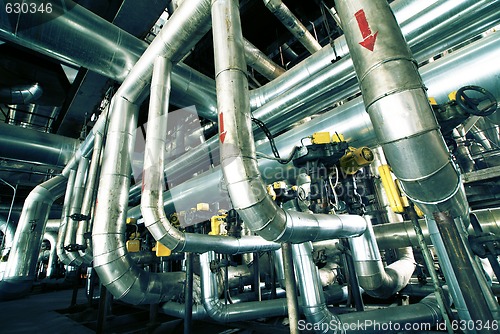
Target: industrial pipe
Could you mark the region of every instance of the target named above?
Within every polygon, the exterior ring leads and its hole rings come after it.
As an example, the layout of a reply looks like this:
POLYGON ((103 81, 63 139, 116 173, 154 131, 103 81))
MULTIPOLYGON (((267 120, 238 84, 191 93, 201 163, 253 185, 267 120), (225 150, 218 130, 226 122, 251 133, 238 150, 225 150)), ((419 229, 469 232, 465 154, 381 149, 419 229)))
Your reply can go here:
POLYGON ((37 83, 30 85, 21 85, 10 87, 0 87, 0 103, 9 104, 27 104, 32 103, 38 99, 43 94, 43 90, 39 84, 37 83))
POLYGON ((169 222, 162 205, 163 201, 164 175, 166 134, 169 101, 171 61, 162 57, 156 57, 151 88, 147 135, 146 139, 141 202, 141 209, 145 224, 155 239, 173 251, 204 252, 211 250, 215 250, 221 253, 235 254, 279 249, 279 244, 266 241, 259 237, 249 236, 238 238, 227 236, 209 235, 189 233, 180 231, 169 222))
POLYGON ((64 248, 65 244, 65 238, 67 233, 70 213, 70 209, 73 197, 73 192, 75 181, 76 174, 76 170, 70 170, 69 172, 65 194, 60 223, 58 231, 57 244, 56 242, 57 255, 59 259, 62 263, 66 265, 70 263, 70 260, 68 254, 64 248))
POLYGON ((245 61, 243 55, 243 43, 238 6, 229 4, 226 8, 212 7, 217 98, 219 117, 219 137, 221 148, 221 164, 225 182, 233 205, 249 228, 267 240, 278 242, 301 242, 353 236, 363 233, 366 227, 365 221, 360 216, 342 215, 315 215, 299 212, 284 211, 275 204, 267 192, 258 170, 251 124, 245 61), (223 24, 230 19, 231 25, 223 24))
POLYGON ((252 67, 258 72, 268 79, 271 80, 275 79, 286 72, 284 69, 273 61, 268 57, 254 45, 250 42, 244 38, 244 44, 245 58, 248 66, 252 67))
POLYGON ((57 233, 55 232, 50 232, 46 230, 44 234, 43 239, 48 240, 50 244, 50 252, 48 261, 47 266, 46 277, 50 278, 54 278, 57 262, 58 257, 57 254, 57 246, 56 248, 57 240, 57 233))

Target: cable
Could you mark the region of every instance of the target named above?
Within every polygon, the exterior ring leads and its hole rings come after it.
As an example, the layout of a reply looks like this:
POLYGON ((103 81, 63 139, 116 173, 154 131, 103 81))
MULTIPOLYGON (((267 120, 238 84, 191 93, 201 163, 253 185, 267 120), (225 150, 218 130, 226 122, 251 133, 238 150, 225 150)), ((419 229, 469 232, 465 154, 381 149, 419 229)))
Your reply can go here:
POLYGON ((298 148, 299 147, 295 146, 288 158, 284 159, 281 158, 278 150, 275 143, 273 135, 271 133, 265 124, 261 121, 253 117, 251 119, 264 133, 268 139, 271 147, 272 152, 274 156, 274 157, 269 156, 261 153, 256 154, 263 158, 274 160, 278 161, 281 164, 288 164, 293 158, 298 148))

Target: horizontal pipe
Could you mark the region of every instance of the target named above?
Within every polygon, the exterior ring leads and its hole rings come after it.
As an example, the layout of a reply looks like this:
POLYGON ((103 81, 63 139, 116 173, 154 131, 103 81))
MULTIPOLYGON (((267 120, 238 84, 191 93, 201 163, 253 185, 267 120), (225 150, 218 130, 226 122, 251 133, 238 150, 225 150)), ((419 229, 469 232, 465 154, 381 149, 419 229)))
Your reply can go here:
POLYGON ((38 99, 43 94, 43 90, 39 84, 37 83, 30 85, 21 85, 10 87, 0 87, 0 102, 7 104, 27 104, 32 103, 38 99))

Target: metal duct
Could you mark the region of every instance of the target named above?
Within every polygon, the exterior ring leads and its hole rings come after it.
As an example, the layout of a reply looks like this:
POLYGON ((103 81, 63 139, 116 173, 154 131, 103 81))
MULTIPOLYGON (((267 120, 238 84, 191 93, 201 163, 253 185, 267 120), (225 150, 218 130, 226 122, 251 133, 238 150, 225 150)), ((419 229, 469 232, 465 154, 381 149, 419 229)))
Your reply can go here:
POLYGON ((0 299, 8 299, 17 298, 29 292, 33 282, 36 272, 36 266, 45 226, 50 210, 52 203, 63 194, 66 179, 63 175, 59 175, 37 186, 28 196, 25 201, 23 209, 14 238, 13 243, 15 246, 11 250, 4 275, 0 283, 0 299))
POLYGON ((179 293, 185 277, 184 273, 169 273, 161 274, 146 272, 135 265, 127 255, 124 238, 128 196, 130 180, 130 155, 133 150, 135 129, 137 124, 137 112, 152 75, 153 62, 159 55, 174 61, 179 60, 206 32, 209 26, 210 1, 185 0, 182 4, 172 15, 129 74, 112 99, 108 133, 103 158, 96 212, 99 221, 94 224, 92 233, 94 256, 94 267, 102 283, 116 298, 133 304, 156 303, 167 300, 179 293))
MULTIPOLYGON (((494 33, 455 52, 424 66, 420 70, 425 82, 433 82, 428 94, 440 100, 447 97, 448 92, 455 90, 454 80, 447 80, 449 76, 459 75, 457 68, 469 74, 468 79, 471 83, 479 85, 492 92, 496 97, 500 99, 500 90, 496 82, 496 75, 500 70, 500 64, 497 60, 500 56, 500 33, 494 33), (483 71, 482 68, 489 68, 493 71, 483 71), (434 72, 430 69, 440 69, 434 72)), ((301 138, 309 136, 313 133, 326 131, 342 133, 347 141, 354 147, 366 146, 373 147, 378 144, 373 127, 363 105, 361 98, 356 98, 303 124, 286 133, 275 138, 276 145, 280 153, 285 157, 300 142, 301 138)), ((222 177, 220 167, 218 166, 170 190, 164 195, 165 203, 169 211, 180 211, 189 209, 198 203, 207 201, 207 192, 210 188, 210 201, 220 201, 228 199, 225 194, 212 190, 218 188, 222 177)), ((290 165, 284 166, 272 160, 259 159, 259 169, 264 180, 269 183, 278 180, 288 179, 293 182, 299 173, 290 165)), ((268 142, 257 145, 257 151, 266 154, 272 154, 268 142)), ((193 162, 189 159, 178 165, 178 158, 173 164, 184 171, 193 162)), ((140 210, 138 206, 130 210, 129 216, 140 217, 140 210)), ((171 175, 171 168, 166 168, 167 175, 171 175)), ((189 153, 183 157, 189 158, 189 153)))
POLYGON ((27 104, 32 103, 38 99, 43 94, 43 90, 38 83, 30 85, 21 85, 10 87, 0 87, 0 103, 11 104, 27 104))
MULTIPOLYGON (((302 303, 302 309, 308 323, 315 324, 330 324, 339 322, 339 318, 331 313, 326 306, 323 290, 319 278, 318 270, 312 259, 312 245, 309 241, 308 243, 298 244, 293 245, 293 258, 296 269, 297 281, 299 286, 300 296, 302 303)), ((322 329, 319 332, 323 333, 328 332, 322 329)))
MULTIPOLYGON (((52 3, 52 13, 49 20, 45 13, 32 13, 34 15, 8 14, 4 11, 0 12, 0 38, 7 40, 61 61, 80 66, 121 82, 125 79, 147 46, 146 42, 142 41, 70 0, 52 3)), ((214 90, 207 90, 213 86, 213 81, 186 66, 182 68, 174 67, 172 104, 182 107, 189 105, 196 105, 198 113, 205 118, 216 120, 214 90), (211 80, 211 84, 204 86, 200 84, 211 80)), ((36 0, 37 5, 45 5, 44 1, 36 0)), ((190 41, 185 41, 187 49, 191 46, 190 41)), ((206 29, 202 34, 206 33, 209 28, 208 24, 206 29)))
POLYGON ((244 43, 245 57, 247 65, 253 68, 258 72, 268 79, 272 80, 276 78, 285 73, 284 69, 273 61, 268 57, 248 40, 244 39, 244 43))
POLYGON ((78 140, 57 135, 45 133, 39 131, 28 129, 24 129, 17 126, 0 123, 0 157, 5 159, 30 163, 48 165, 60 168, 65 166, 76 151, 79 144, 78 140))
POLYGON ((313 54, 321 49, 321 45, 318 42, 301 22, 290 10, 281 0, 264 0, 265 5, 283 24, 302 45, 312 54, 313 54))
POLYGON ((80 213, 83 220, 80 221, 78 225, 76 239, 76 244, 84 246, 84 249, 79 251, 80 256, 85 264, 90 265, 93 259, 92 242, 86 235, 89 232, 91 232, 94 220, 94 216, 91 210, 92 210, 95 196, 97 192, 96 187, 97 189, 96 180, 97 182, 101 161, 101 154, 103 146, 103 136, 99 133, 95 133, 94 146, 89 169, 87 181, 84 194, 80 213))
MULTIPOLYGON (((215 253, 211 251, 200 255, 200 267, 202 302, 207 314, 214 320, 225 323, 228 322, 241 321, 261 318, 265 317, 284 316, 287 314, 286 299, 281 299, 261 301, 249 302, 238 304, 226 304, 219 299, 218 290, 218 283, 216 277, 217 275, 211 271, 210 263, 215 260, 215 253)), ((226 0, 216 0, 215 5, 220 1, 226 0)))
POLYGON ((415 63, 389 6, 386 1, 365 1, 360 0, 348 2, 337 1, 337 9, 343 23, 343 28, 360 84, 366 109, 370 116, 375 132, 396 177, 400 180, 406 194, 428 215, 437 212, 449 210, 454 217, 468 215, 468 206, 458 170, 452 161, 426 94, 425 88, 415 63))
POLYGON ((249 236, 239 238, 224 236, 216 236, 181 232, 168 221, 162 204, 163 200, 165 153, 166 135, 170 87, 170 73, 172 65, 170 61, 163 57, 156 57, 151 85, 150 104, 148 118, 148 128, 146 140, 141 201, 141 209, 146 226, 154 238, 173 251, 204 252, 211 250, 230 254, 254 252, 279 249, 280 245, 266 241, 259 237, 249 236))
POLYGON ((62 263, 66 265, 70 263, 70 260, 66 251, 64 248, 65 241, 65 237, 67 233, 70 213, 70 209, 73 197, 73 190, 75 182, 76 170, 71 169, 69 172, 65 194, 61 217, 56 246, 57 250, 57 255, 62 263))
POLYGON ((46 277, 51 278, 55 275, 55 273, 57 262, 58 257, 57 254, 57 246, 56 248, 57 240, 57 233, 55 232, 51 232, 45 231, 43 238, 44 239, 48 240, 50 244, 50 253, 48 262, 47 267, 46 277))
POLYGON ((377 245, 371 222, 367 218, 367 228, 363 235, 353 238, 349 240, 352 251, 352 255, 356 269, 356 273, 358 277, 359 283, 366 293, 374 297, 381 298, 387 298, 399 291, 407 285, 415 269, 415 261, 411 247, 397 249, 398 260, 384 268, 378 246, 377 245))
POLYGON ((89 166, 89 159, 85 157, 81 157, 79 161, 72 192, 71 204, 69 210, 69 219, 67 223, 66 232, 64 238, 64 245, 69 262, 64 264, 77 267, 81 265, 83 261, 78 251, 76 242, 79 219, 78 215, 80 214, 85 188, 86 179, 89 166))
POLYGON ((249 228, 267 240, 279 242, 299 242, 329 239, 342 236, 347 237, 361 234, 367 225, 360 216, 340 215, 315 215, 299 212, 285 211, 277 206, 268 195, 258 169, 251 124, 245 63, 244 58, 241 26, 237 4, 218 0, 212 7, 217 97, 219 116, 219 136, 221 147, 221 165, 228 191, 233 205, 249 228), (229 19, 233 25, 223 24, 229 19))

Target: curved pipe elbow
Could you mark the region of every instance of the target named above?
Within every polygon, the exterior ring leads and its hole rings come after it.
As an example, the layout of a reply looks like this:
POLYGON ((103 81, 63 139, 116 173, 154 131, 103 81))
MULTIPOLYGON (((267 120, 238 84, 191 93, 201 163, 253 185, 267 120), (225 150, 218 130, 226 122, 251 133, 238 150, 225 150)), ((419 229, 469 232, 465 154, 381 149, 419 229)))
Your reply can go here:
POLYGON ((31 85, 22 85, 10 87, 6 87, 0 88, 0 102, 8 104, 28 104, 33 102, 39 99, 43 95, 43 90, 39 84, 37 83, 31 85))

